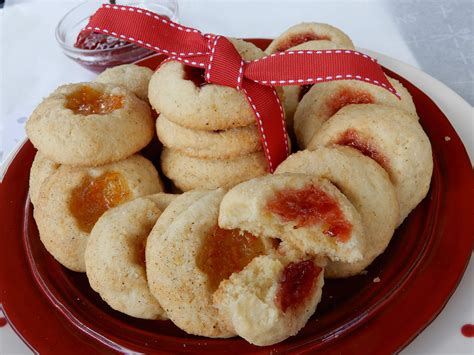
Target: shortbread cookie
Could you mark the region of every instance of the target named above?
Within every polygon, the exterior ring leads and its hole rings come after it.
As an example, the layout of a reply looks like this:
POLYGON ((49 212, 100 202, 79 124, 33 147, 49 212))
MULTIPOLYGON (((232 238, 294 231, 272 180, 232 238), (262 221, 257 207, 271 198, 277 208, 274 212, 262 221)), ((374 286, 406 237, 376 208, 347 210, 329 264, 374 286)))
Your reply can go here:
POLYGON ((61 164, 80 165, 85 166, 105 164, 123 159, 137 152, 148 144, 154 135, 154 123, 149 106, 126 89, 108 84, 96 83, 80 83, 61 86, 56 90, 37 107, 26 124, 27 135, 38 150, 49 159, 61 164))
POLYGON ((156 126, 158 137, 165 147, 175 149, 188 156, 197 158, 214 159, 226 159, 248 154, 262 150, 262 146, 259 133, 255 124, 244 127, 225 130, 211 131, 190 129, 174 123, 161 114, 157 120, 156 126))
POLYGON ((123 87, 134 93, 139 98, 148 103, 148 87, 153 71, 149 68, 132 64, 124 64, 107 69, 96 77, 95 82, 110 84, 123 87))
POLYGON ((303 327, 314 312, 321 298, 322 288, 324 281, 324 261, 294 250, 289 253, 279 251, 274 253, 257 257, 239 273, 234 273, 229 279, 222 282, 214 296, 215 303, 229 327, 250 343, 261 346, 274 344, 296 334, 303 327))
POLYGON ((31 202, 35 205, 39 198, 39 193, 41 186, 46 179, 50 176, 55 173, 60 166, 60 164, 56 163, 52 160, 48 159, 38 151, 36 154, 32 164, 30 172, 29 185, 29 194, 31 202))
POLYGON ((388 245, 393 235, 396 224, 399 219, 399 207, 395 190, 386 171, 375 162, 358 151, 345 147, 334 146, 330 148, 318 147, 313 151, 304 150, 291 155, 279 165, 275 173, 302 173, 325 178, 332 182, 343 193, 359 212, 364 226, 364 236, 366 248, 361 261, 350 263, 332 261, 328 263, 325 273, 325 277, 338 278, 352 276, 358 274, 371 264, 374 259, 383 252, 388 245))
MULTIPOLYGON (((244 94, 234 88, 206 83, 204 79, 204 68, 196 68, 185 66, 177 61, 169 61, 162 64, 152 77, 149 87, 149 98, 150 102, 157 112, 162 113, 171 121, 184 127, 212 131, 247 126, 255 123, 255 116, 244 94)), ((245 60, 253 60, 264 56, 264 52, 251 43, 235 39, 230 39, 233 44, 245 60)))
POLYGON ((138 198, 109 210, 102 215, 94 226, 89 237, 85 253, 85 260, 87 276, 92 289, 99 293, 104 301, 110 305, 113 309, 134 317, 146 319, 167 319, 166 314, 158 302, 149 291, 148 287, 145 264, 145 251, 146 241, 151 230, 165 207, 176 195, 157 194, 150 197, 138 198), (156 200, 161 200, 159 204, 156 200))
POLYGON ((358 150, 378 162, 388 173, 396 191, 400 207, 400 216, 398 226, 427 194, 430 185, 433 167, 433 161, 430 141, 420 124, 407 112, 393 107, 366 104, 368 105, 352 105, 345 107, 324 124, 307 147, 311 149, 319 145, 339 145, 348 146, 358 150))
POLYGON ((340 46, 340 48, 355 48, 350 38, 343 32, 339 29, 328 24, 316 23, 300 23, 289 28, 279 36, 272 41, 265 51, 267 54, 271 54, 288 50, 290 48, 309 41, 328 41, 333 42, 340 46))
POLYGON ((99 167, 75 167, 63 165, 42 184, 40 191, 40 195, 34 210, 34 216, 37 223, 41 240, 49 252, 64 266, 74 271, 85 272, 84 252, 89 235, 94 225, 101 215, 109 209, 132 199, 163 191, 162 185, 157 172, 150 161, 140 156, 134 155, 124 160, 99 167))
MULTIPOLYGON (((304 85, 300 86, 296 85, 294 86, 283 86, 282 88, 284 95, 283 94, 284 99, 285 117, 289 131, 293 131, 293 120, 295 112, 299 103, 312 86, 313 85, 304 85)), ((337 43, 326 40, 317 40, 315 41, 311 41, 305 42, 295 46, 288 49, 289 51, 310 50, 323 50, 346 49, 353 49, 353 47, 349 46, 344 47, 337 43)))
POLYGON ((267 237, 277 237, 297 247, 308 254, 326 256, 332 260, 348 262, 355 262, 361 260, 365 251, 364 230, 360 215, 347 198, 333 185, 327 180, 303 174, 279 174, 256 178, 238 185, 231 189, 225 196, 221 204, 219 216, 219 226, 228 229, 239 228, 252 234, 267 237))
POLYGON ((272 249, 273 245, 265 239, 258 238, 238 230, 224 230, 217 227, 219 205, 225 192, 223 189, 209 191, 192 191, 181 195, 173 201, 158 220, 149 237, 146 248, 147 272, 150 290, 164 308, 168 316, 178 327, 191 334, 213 337, 228 337, 236 334, 226 327, 213 304, 212 296, 222 280, 241 270, 255 257, 272 249))
POLYGON ((322 124, 343 107, 350 104, 368 104, 370 103, 396 107, 412 113, 417 120, 416 110, 411 96, 401 83, 389 77, 388 79, 395 89, 401 96, 401 101, 395 95, 383 88, 369 83, 356 80, 343 80, 321 83, 314 85, 302 99, 296 110, 294 117, 294 128, 299 147, 303 149, 307 147, 312 137, 320 128, 322 124))
POLYGON ((174 149, 164 148, 161 155, 161 167, 164 175, 171 179, 176 186, 183 191, 201 188, 210 189, 221 187, 230 187, 242 182, 258 176, 264 175, 268 172, 267 163, 262 151, 236 157, 232 159, 203 159, 191 157, 174 149))

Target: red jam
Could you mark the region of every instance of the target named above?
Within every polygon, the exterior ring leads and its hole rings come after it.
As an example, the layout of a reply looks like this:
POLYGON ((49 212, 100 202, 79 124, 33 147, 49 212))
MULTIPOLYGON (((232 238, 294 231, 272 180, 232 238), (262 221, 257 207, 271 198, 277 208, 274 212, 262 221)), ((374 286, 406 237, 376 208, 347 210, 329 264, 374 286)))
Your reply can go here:
POLYGON ((267 203, 267 209, 271 212, 280 216, 285 221, 296 222, 296 228, 313 225, 321 224, 323 229, 323 233, 329 236, 334 237, 343 243, 348 240, 353 227, 345 218, 336 200, 317 187, 311 186, 301 189, 290 189, 277 192, 275 197, 267 203))
POLYGON ((334 143, 339 145, 352 147, 352 148, 356 149, 364 155, 369 157, 374 160, 384 168, 387 164, 387 158, 381 154, 371 142, 360 137, 358 133, 355 129, 350 129, 346 131, 342 134, 342 136, 334 143))
POLYGON ((83 85, 76 91, 68 95, 67 94, 65 107, 72 110, 76 114, 86 115, 97 114, 108 114, 115 110, 123 107, 123 97, 121 96, 110 95, 99 91, 85 85, 83 85))
POLYGON ((100 33, 96 33, 92 31, 82 31, 78 36, 74 45, 74 47, 81 49, 92 50, 100 50, 117 48, 122 47, 128 44, 128 42, 124 40, 116 38, 115 37, 100 33))
POLYGON ((104 213, 109 209, 116 206, 130 198, 130 192, 126 180, 118 172, 107 172, 97 177, 93 177, 89 176, 83 179, 82 183, 73 190, 69 204, 69 210, 76 220, 80 229, 87 233, 91 231, 96 222, 100 217, 104 213))
POLYGON ((334 115, 338 111, 345 106, 352 104, 368 104, 374 102, 373 97, 368 93, 360 91, 356 91, 346 88, 342 88, 337 94, 333 96, 327 104, 330 112, 330 116, 334 115))
POLYGON ((301 101, 303 97, 307 94, 312 87, 313 85, 311 84, 307 84, 309 85, 304 85, 300 86, 299 94, 298 99, 298 101, 301 101))
POLYGON ((291 37, 285 41, 277 48, 277 52, 281 52, 298 45, 309 41, 316 40, 329 40, 329 37, 325 36, 320 36, 312 32, 307 32, 309 33, 302 33, 291 37))
POLYGON ((197 256, 196 262, 199 269, 208 275, 211 290, 216 290, 221 281, 229 278, 232 273, 240 271, 256 257, 265 253, 265 247, 260 239, 247 232, 244 232, 237 229, 227 230, 217 227, 205 238, 197 256))
POLYGON ((189 66, 184 66, 184 79, 192 81, 197 88, 201 87, 208 84, 205 79, 205 70, 206 69, 189 66))
POLYGON ((316 280, 322 269, 314 264, 313 260, 306 260, 296 263, 291 263, 286 266, 283 271, 281 277, 278 290, 276 296, 276 302, 282 311, 285 312, 289 309, 296 309, 305 302, 311 294, 316 280))
POLYGON ((473 336, 474 338, 474 324, 464 324, 461 329, 461 334, 462 332, 463 336, 472 338, 473 336))
POLYGON ((150 55, 154 52, 147 48, 141 47, 137 45, 129 43, 121 39, 99 33, 95 33, 91 31, 82 31, 77 38, 74 47, 84 51, 81 53, 72 52, 67 55, 84 67, 97 73, 114 66, 131 63, 150 55))

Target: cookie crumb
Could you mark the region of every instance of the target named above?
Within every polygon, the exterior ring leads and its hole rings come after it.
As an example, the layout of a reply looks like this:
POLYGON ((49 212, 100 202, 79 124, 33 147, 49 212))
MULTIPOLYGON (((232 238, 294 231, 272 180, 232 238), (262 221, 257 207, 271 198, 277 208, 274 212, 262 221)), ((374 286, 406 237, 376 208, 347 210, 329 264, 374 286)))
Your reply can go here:
POLYGON ((450 141, 451 139, 451 137, 449 136, 445 136, 444 139, 446 142, 450 141))
POLYGON ((373 280, 374 283, 378 283, 382 280, 378 277, 377 277, 373 279, 373 280))
POLYGON ((367 270, 363 270, 359 273, 362 275, 367 275, 368 273, 368 271, 367 270))

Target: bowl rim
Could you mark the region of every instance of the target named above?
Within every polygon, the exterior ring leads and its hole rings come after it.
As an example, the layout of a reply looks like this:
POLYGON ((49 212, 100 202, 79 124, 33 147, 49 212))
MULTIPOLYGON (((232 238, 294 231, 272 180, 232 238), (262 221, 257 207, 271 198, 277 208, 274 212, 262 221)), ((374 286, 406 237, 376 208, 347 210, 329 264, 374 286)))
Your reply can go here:
MULTIPOLYGON (((73 53, 83 55, 94 55, 94 56, 99 54, 110 53, 117 50, 122 50, 127 48, 131 48, 138 45, 133 43, 129 43, 119 47, 114 48, 96 49, 83 49, 72 46, 65 42, 62 37, 61 32, 61 28, 65 20, 75 11, 79 8, 87 4, 99 3, 103 4, 106 0, 85 0, 75 6, 65 13, 58 23, 55 28, 55 36, 56 40, 60 46, 63 50, 69 53, 73 53)), ((175 8, 171 10, 173 14, 171 18, 172 21, 177 22, 179 18, 179 5, 177 0, 175 2, 175 8)), ((157 2, 152 0, 151 0, 151 3, 157 2)))

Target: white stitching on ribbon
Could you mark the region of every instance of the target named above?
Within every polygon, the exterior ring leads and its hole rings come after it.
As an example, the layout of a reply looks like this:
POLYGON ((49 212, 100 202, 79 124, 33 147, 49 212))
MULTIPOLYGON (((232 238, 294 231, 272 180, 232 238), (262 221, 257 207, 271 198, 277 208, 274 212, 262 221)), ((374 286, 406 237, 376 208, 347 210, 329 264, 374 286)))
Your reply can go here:
POLYGON ((241 59, 241 61, 239 71, 239 75, 237 79, 237 90, 241 91, 242 87, 243 71, 244 63, 243 59, 241 59))
POLYGON ((214 58, 215 50, 217 43, 220 38, 220 36, 216 36, 213 42, 213 45, 211 49, 211 52, 208 65, 206 76, 208 82, 210 82, 210 73, 212 65, 212 62, 214 58))
POLYGON ((280 101, 279 97, 275 88, 273 88, 273 93, 279 106, 280 110, 282 124, 284 139, 285 137, 285 150, 287 157, 289 154, 288 138, 287 133, 285 127, 286 127, 286 123, 285 121, 284 114, 281 101, 280 101))
POLYGON ((270 167, 270 171, 273 172, 274 168, 273 167, 272 160, 269 148, 268 147, 267 138, 264 131, 263 124, 260 113, 258 112, 256 107, 251 98, 245 89, 241 89, 245 94, 253 110, 258 121, 258 126, 260 130, 263 143, 267 158, 270 167))

